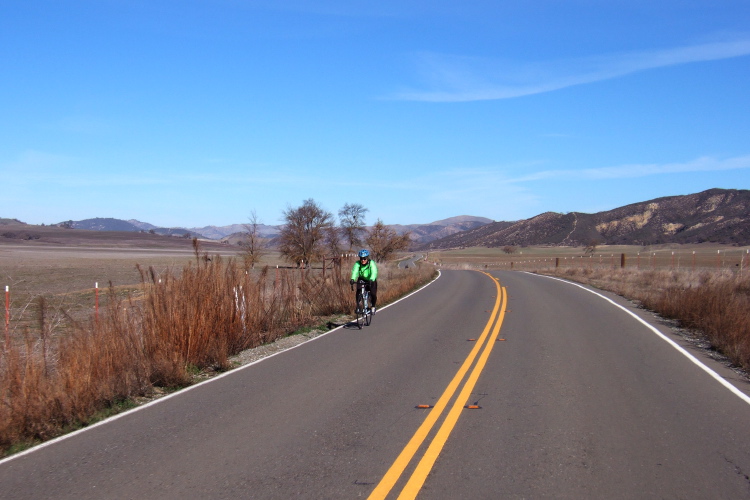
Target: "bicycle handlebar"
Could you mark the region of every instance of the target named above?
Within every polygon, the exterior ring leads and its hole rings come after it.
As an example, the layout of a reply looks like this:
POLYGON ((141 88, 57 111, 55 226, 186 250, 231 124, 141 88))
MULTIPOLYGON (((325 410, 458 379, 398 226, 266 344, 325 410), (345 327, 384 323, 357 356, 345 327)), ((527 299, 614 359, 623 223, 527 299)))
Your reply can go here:
MULTIPOLYGON (((361 278, 356 281, 357 286, 362 286, 367 284, 368 283, 367 281, 361 278)), ((350 286, 351 289, 353 292, 355 283, 351 283, 350 286)))

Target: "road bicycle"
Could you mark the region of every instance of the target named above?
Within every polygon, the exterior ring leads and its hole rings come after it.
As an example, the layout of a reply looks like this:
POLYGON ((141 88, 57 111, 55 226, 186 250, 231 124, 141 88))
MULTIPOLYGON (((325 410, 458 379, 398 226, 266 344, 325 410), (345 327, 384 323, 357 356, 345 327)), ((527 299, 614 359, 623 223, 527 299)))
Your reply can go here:
POLYGON ((367 288, 367 282, 361 279, 357 281, 356 305, 357 325, 360 330, 364 326, 370 326, 372 319, 372 310, 370 302, 370 294, 367 288))

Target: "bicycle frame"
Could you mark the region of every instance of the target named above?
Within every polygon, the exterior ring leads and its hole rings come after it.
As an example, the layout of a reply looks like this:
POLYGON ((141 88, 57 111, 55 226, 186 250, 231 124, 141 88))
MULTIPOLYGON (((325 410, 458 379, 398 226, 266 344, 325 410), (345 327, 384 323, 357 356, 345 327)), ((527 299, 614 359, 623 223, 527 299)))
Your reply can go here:
POLYGON ((357 291, 358 289, 357 295, 362 297, 366 308, 369 308, 369 292, 367 289, 366 282, 361 280, 357 282, 357 291))
POLYGON ((369 326, 371 322, 372 316, 369 300, 370 293, 367 289, 367 283, 363 280, 357 280, 357 287, 356 302, 357 326, 361 329, 363 325, 369 326))

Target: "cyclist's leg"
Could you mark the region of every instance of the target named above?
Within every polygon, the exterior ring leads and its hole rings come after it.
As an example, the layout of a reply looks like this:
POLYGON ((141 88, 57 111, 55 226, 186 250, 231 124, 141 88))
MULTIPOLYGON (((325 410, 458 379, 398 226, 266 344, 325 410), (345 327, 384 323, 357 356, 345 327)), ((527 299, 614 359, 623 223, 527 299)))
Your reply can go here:
POLYGON ((370 293, 370 301, 373 312, 374 312, 376 307, 377 301, 377 280, 376 280, 369 282, 368 286, 370 293))

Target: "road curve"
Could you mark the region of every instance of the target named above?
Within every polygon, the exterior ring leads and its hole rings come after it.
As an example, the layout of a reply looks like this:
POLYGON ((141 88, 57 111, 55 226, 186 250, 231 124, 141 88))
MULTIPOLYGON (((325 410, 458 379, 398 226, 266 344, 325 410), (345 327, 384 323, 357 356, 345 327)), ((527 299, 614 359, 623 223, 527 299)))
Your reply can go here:
POLYGON ((400 268, 407 268, 415 266, 418 261, 424 258, 424 254, 413 254, 413 255, 403 260, 399 261, 398 266, 400 268))
MULTIPOLYGON (((462 410, 418 492, 419 498, 746 498, 750 496, 750 406, 623 310, 578 286, 525 273, 497 272, 491 276, 472 271, 448 271, 424 290, 377 313, 371 326, 362 330, 340 329, 301 346, 69 438, 0 463, 0 489, 4 498, 348 498, 371 495, 475 351, 478 355, 459 385, 471 391, 467 402, 452 397, 452 407, 474 402, 479 408, 462 410), (466 385, 473 373, 477 377, 473 386, 466 385)), ((387 493, 387 498, 397 498, 446 421, 447 409, 428 432, 415 455, 387 493)), ((746 394, 749 386, 722 366, 707 359, 709 366, 746 394)), ((633 312, 654 323, 646 312, 633 312)), ((631 309, 624 300, 611 299, 631 309)))
MULTIPOLYGON (((419 498, 456 498, 468 490, 477 498, 750 498, 750 405, 732 393, 629 314, 579 286, 525 273, 493 272, 508 289, 510 298, 502 335, 508 340, 494 354, 475 391, 483 410, 465 414, 419 498)), ((747 395, 749 385, 731 371, 707 358, 656 322, 655 327, 690 351, 747 395)), ((655 317, 610 294, 603 294, 653 324, 655 317)))

